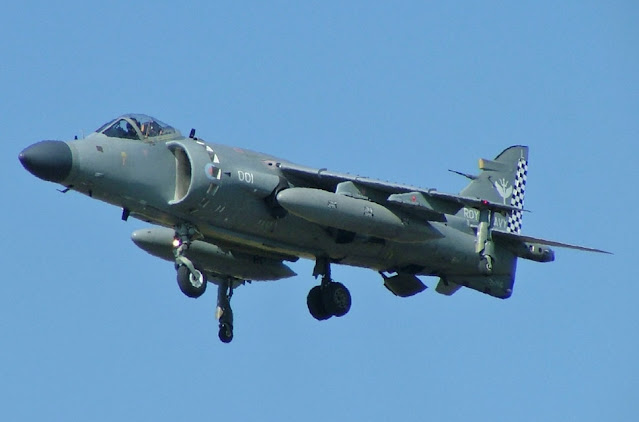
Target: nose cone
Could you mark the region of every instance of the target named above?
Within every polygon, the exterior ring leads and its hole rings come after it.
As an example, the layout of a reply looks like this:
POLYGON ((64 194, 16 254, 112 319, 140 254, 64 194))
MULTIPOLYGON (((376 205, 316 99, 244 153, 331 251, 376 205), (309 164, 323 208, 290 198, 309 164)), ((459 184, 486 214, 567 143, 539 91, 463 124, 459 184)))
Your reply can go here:
POLYGON ((19 159, 24 168, 37 177, 52 182, 62 182, 69 176, 72 166, 72 155, 70 147, 64 142, 60 141, 42 141, 25 148, 19 155, 19 159))

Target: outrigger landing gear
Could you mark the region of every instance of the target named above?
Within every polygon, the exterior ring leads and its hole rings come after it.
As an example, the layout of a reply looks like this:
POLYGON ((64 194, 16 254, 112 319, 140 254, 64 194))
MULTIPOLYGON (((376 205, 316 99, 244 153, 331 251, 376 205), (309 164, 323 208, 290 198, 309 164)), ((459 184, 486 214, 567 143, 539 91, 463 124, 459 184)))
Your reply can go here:
POLYGON ((175 265, 177 273, 177 280, 180 290, 187 296, 193 298, 199 297, 205 292, 207 285, 206 275, 195 267, 191 260, 185 256, 185 254, 191 243, 199 234, 194 227, 186 224, 182 224, 175 227, 174 253, 175 259, 175 265))
POLYGON ((492 240, 492 231, 494 215, 493 211, 486 209, 480 211, 479 220, 479 224, 477 230, 476 251, 479 255, 479 272, 484 275, 488 276, 493 273, 493 268, 495 252, 495 246, 492 240))
POLYGON ((234 284, 235 280, 231 278, 220 280, 218 287, 218 295, 216 317, 219 321, 219 339, 224 343, 230 343, 233 338, 233 312, 230 304, 230 300, 233 294, 234 284))
POLYGON ((485 255, 480 258, 479 266, 479 270, 481 274, 486 275, 491 275, 493 271, 493 258, 489 255, 485 255))
POLYGON ((349 291, 343 284, 336 282, 331 279, 330 268, 330 262, 328 258, 317 258, 313 274, 316 277, 320 275, 322 276, 321 284, 312 288, 307 297, 307 304, 309 311, 314 318, 318 320, 326 320, 333 316, 342 317, 350 310, 351 304, 351 296, 349 291))

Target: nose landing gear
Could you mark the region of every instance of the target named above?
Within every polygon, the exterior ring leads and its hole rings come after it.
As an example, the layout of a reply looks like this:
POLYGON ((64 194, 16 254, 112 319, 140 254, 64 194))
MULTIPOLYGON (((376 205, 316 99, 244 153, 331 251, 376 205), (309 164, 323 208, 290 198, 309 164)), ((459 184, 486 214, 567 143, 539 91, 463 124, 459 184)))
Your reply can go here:
POLYGON ((207 284, 206 275, 201 271, 196 268, 191 260, 185 256, 185 254, 194 238, 199 235, 195 228, 186 224, 176 226, 175 231, 174 249, 175 263, 177 274, 177 282, 180 289, 187 297, 198 298, 205 292, 207 284))
MULTIPOLYGON (((185 295, 192 298, 196 298, 200 296, 205 292, 207 284, 207 279, 204 272, 195 267, 194 263, 186 256, 186 252, 193 240, 201 236, 195 227, 188 224, 179 224, 175 229, 174 252, 178 286, 185 295)), ((216 313, 216 317, 219 321, 219 339, 224 343, 230 343, 233 338, 233 312, 230 304, 230 300, 233 294, 233 289, 245 281, 239 280, 232 277, 216 277, 213 282, 218 284, 218 293, 216 313)))

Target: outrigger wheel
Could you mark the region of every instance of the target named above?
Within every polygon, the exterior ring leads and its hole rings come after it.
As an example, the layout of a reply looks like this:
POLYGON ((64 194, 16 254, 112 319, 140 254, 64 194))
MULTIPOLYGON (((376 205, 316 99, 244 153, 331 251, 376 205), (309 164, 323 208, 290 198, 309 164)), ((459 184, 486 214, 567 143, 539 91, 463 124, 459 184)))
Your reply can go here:
POLYGON ((491 256, 487 255, 480 257, 479 269, 480 273, 487 276, 492 274, 493 272, 493 260, 491 256))

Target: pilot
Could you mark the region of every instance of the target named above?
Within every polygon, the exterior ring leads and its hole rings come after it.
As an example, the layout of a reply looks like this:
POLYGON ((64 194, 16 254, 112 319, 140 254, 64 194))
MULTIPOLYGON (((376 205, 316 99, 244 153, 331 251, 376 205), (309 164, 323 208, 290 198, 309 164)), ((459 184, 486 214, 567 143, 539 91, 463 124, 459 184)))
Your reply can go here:
POLYGON ((126 122, 126 131, 123 137, 129 139, 136 139, 139 137, 138 136, 133 126, 128 122, 126 122))
POLYGON ((121 119, 104 132, 105 135, 113 137, 128 139, 138 139, 138 135, 133 127, 129 122, 124 119, 121 119))
POLYGON ((140 122, 134 117, 130 117, 130 119, 135 125, 136 126, 139 128, 141 127, 140 124, 140 122))
POLYGON ((150 121, 143 124, 143 128, 142 131, 145 135, 149 137, 153 137, 161 135, 162 133, 161 127, 155 122, 154 121, 150 121))

